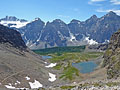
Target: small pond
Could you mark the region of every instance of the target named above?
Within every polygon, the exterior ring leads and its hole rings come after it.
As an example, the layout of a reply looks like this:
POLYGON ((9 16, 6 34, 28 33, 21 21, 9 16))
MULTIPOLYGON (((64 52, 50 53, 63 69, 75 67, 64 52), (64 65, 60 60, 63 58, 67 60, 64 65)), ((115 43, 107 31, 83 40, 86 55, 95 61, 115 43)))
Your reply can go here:
POLYGON ((42 56, 42 59, 46 60, 47 59, 51 59, 53 57, 49 56, 42 56))
POLYGON ((76 68, 82 73, 84 74, 87 73, 93 72, 97 66, 97 64, 93 61, 87 61, 89 62, 84 62, 76 63, 72 63, 72 66, 76 68))

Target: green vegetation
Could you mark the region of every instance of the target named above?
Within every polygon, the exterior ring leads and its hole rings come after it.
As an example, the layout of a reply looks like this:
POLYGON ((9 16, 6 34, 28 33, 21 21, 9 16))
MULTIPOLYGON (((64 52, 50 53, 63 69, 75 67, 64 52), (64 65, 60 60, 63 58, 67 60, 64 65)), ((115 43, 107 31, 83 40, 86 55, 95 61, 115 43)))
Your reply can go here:
POLYGON ((120 66, 120 61, 118 62, 114 65, 115 70, 118 70, 119 72, 120 66))
POLYGON ((116 86, 120 83, 114 82, 109 82, 105 84, 110 87, 115 86, 116 86))
POLYGON ((74 88, 76 86, 62 86, 59 88, 64 89, 68 89, 66 90, 74 88))
POLYGON ((54 67, 53 68, 53 69, 60 70, 61 70, 60 75, 60 77, 58 78, 65 80, 70 80, 70 81, 75 79, 76 77, 80 76, 79 72, 80 73, 78 69, 74 68, 72 65, 73 62, 76 63, 84 61, 87 61, 95 59, 100 56, 104 54, 101 52, 84 52, 86 46, 72 46, 70 47, 61 47, 49 48, 37 50, 32 50, 36 53, 42 55, 47 55, 52 56, 52 58, 48 60, 52 63, 56 63, 58 64, 54 67))
POLYGON ((59 70, 61 69, 62 65, 63 64, 57 64, 54 68, 53 66, 54 69, 59 70))
POLYGON ((50 59, 51 62, 57 62, 66 61, 77 62, 86 61, 97 58, 98 57, 104 54, 101 52, 85 52, 77 53, 79 52, 76 52, 72 53, 64 53, 60 56, 58 56, 55 54, 48 54, 51 55, 53 58, 50 59))
POLYGON ((86 46, 70 46, 66 47, 59 47, 49 48, 36 50, 33 50, 34 52, 41 55, 45 55, 53 53, 57 53, 58 55, 58 56, 62 54, 60 53, 69 52, 80 52, 84 51, 86 46))
POLYGON ((108 56, 110 56, 112 54, 112 50, 109 49, 104 53, 108 56))
POLYGON ((73 76, 79 76, 79 70, 73 67, 71 67, 73 66, 69 63, 66 68, 65 66, 62 74, 60 77, 60 79, 64 78, 62 79, 66 80, 69 79, 67 80, 72 80, 76 77, 73 76))
POLYGON ((99 83, 98 83, 91 84, 95 87, 100 87, 102 85, 99 83))

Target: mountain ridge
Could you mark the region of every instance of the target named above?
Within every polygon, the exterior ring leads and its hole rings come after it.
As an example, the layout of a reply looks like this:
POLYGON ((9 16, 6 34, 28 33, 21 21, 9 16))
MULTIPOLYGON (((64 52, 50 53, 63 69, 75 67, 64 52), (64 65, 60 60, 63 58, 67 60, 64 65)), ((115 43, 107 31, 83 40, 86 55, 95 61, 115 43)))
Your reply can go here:
POLYGON ((112 34, 117 31, 120 27, 119 22, 120 24, 120 16, 119 16, 115 13, 111 11, 105 15, 99 18, 95 15, 91 16, 90 18, 85 21, 81 21, 74 19, 69 23, 67 24, 63 21, 59 19, 56 19, 51 22, 48 22, 46 23, 39 18, 36 19, 31 22, 30 22, 22 27, 16 29, 21 33, 23 39, 28 47, 32 49, 34 49, 47 48, 54 47, 59 46, 57 47, 66 46, 72 46, 85 45, 89 44, 104 43, 107 41, 109 41, 112 34), (92 43, 95 42, 97 43, 92 43), (39 24, 38 22, 39 20, 39 24), (34 26, 33 24, 34 22, 34 26))

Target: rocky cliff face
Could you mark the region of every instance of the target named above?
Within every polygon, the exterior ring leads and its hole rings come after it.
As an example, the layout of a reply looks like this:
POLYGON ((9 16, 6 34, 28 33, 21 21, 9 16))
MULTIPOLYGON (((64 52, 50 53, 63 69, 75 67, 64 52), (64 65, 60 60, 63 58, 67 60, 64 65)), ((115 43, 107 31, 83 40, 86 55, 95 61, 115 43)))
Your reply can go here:
POLYGON ((22 39, 22 38, 19 32, 15 30, 9 28, 2 25, 0 25, 0 43, 5 44, 3 43, 8 43, 12 45, 12 46, 23 50, 24 49, 28 48, 27 47, 22 39))
POLYGON ((31 45, 36 44, 37 44, 38 41, 39 43, 41 35, 43 28, 45 24, 43 21, 42 22, 40 18, 36 18, 35 20, 23 27, 17 30, 21 33, 23 39, 28 47, 31 47, 31 45))
POLYGON ((108 78, 116 78, 120 76, 120 29, 119 31, 113 34, 110 41, 107 51, 105 53, 104 57, 104 61, 103 66, 105 67, 106 65, 107 69, 108 78))

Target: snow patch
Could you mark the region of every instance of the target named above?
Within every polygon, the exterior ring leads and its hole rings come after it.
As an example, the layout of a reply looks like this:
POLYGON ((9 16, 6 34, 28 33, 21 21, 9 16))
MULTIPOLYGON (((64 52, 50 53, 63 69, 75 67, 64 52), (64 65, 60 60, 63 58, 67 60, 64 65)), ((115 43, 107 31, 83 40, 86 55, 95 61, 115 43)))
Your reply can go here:
POLYGON ((35 19, 30 22, 30 23, 40 20, 40 18, 35 18, 35 19))
POLYGON ((49 77, 51 78, 47 79, 51 82, 54 82, 56 79, 56 75, 51 73, 49 73, 49 77))
POLYGON ((12 24, 10 27, 20 28, 24 26, 30 22, 26 22, 14 21, 1 21, 0 24, 4 25, 5 26, 9 26, 9 24, 12 24))
POLYGON ((17 88, 13 86, 10 84, 9 85, 5 85, 5 87, 9 89, 12 89, 17 90, 15 89, 19 90, 21 89, 24 90, 22 89, 30 90, 27 88, 17 88))
POLYGON ((17 81, 16 81, 19 85, 21 82, 17 81))
POLYGON ((43 62, 46 64, 47 64, 47 62, 43 62))
POLYGON ((111 41, 108 40, 104 40, 106 41, 102 43, 104 44, 107 44, 111 41))
POLYGON ((11 85, 5 85, 6 88, 13 89, 17 89, 11 85))
POLYGON ((76 37, 71 33, 70 34, 70 41, 76 41, 76 37))
POLYGON ((25 76, 26 80, 30 80, 30 77, 26 76, 26 78, 25 76))
POLYGON ((35 80, 32 84, 32 82, 29 82, 31 89, 33 89, 43 87, 43 86, 39 81, 35 80))
POLYGON ((44 67, 49 68, 56 66, 58 64, 56 63, 52 63, 47 66, 44 67))
POLYGON ((79 25, 81 22, 78 22, 79 25))
POLYGON ((85 42, 86 40, 88 44, 93 45, 98 44, 98 42, 94 41, 96 40, 90 39, 88 38, 90 37, 85 37, 85 42))
MULTIPOLYGON (((22 82, 16 81, 17 82, 13 85, 17 85, 21 83, 22 82)), ((9 85, 11 85, 10 83, 9 85)))

